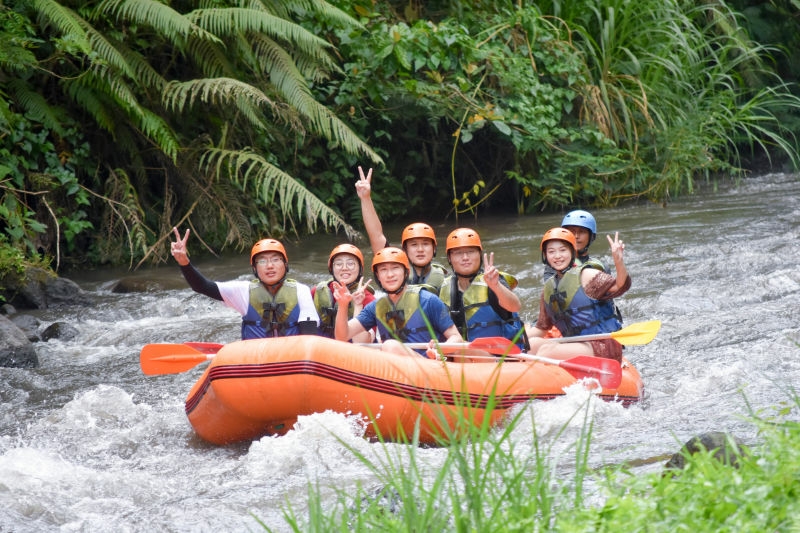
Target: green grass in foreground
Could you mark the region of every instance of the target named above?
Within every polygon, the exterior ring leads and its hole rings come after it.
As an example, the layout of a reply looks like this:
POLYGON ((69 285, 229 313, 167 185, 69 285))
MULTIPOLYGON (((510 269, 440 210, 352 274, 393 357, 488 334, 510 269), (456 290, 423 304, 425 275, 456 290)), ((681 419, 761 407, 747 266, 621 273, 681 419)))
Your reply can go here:
POLYGON ((354 454, 371 470, 382 489, 371 491, 362 486, 326 488, 324 492, 335 491, 336 497, 323 501, 320 487, 310 487, 308 509, 285 509, 285 519, 294 532, 374 531, 385 532, 528 532, 551 531, 576 532, 779 532, 800 531, 800 399, 794 392, 789 403, 772 414, 752 413, 750 419, 758 430, 759 439, 739 459, 739 469, 714 459, 711 451, 688 456, 685 469, 672 476, 659 472, 633 475, 626 464, 594 470, 587 468, 592 428, 589 407, 574 416, 584 416, 583 430, 574 447, 576 470, 569 476, 554 473, 534 424, 530 444, 513 442, 512 431, 531 410, 523 410, 498 433, 482 426, 468 435, 456 438, 446 447, 448 454, 438 471, 431 471, 422 458, 418 446, 383 446, 381 461, 370 460, 353 449, 354 454), (583 486, 591 481, 600 493, 587 502, 583 486))

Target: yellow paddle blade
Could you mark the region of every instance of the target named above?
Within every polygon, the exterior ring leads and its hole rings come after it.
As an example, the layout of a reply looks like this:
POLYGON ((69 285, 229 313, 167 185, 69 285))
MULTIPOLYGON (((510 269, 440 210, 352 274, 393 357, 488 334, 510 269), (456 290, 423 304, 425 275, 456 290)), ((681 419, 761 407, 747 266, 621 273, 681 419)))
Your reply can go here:
POLYGON ((661 324, 661 320, 653 320, 651 321, 641 322, 633 324, 618 331, 610 333, 610 337, 616 340, 621 344, 626 345, 645 345, 652 341, 660 330, 661 324))

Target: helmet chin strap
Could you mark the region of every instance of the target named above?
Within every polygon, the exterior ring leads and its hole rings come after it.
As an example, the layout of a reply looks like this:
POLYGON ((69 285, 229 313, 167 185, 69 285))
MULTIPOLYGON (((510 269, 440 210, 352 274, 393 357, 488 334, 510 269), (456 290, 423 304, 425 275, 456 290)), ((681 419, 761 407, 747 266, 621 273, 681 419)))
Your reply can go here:
POLYGON ((480 274, 481 274, 483 269, 479 267, 477 271, 471 274, 467 275, 463 275, 456 273, 456 277, 462 279, 468 279, 470 283, 480 274))
POLYGON ((384 288, 383 289, 387 294, 396 295, 403 291, 405 288, 407 281, 407 277, 406 275, 406 279, 404 279, 400 286, 394 291, 389 291, 384 288))

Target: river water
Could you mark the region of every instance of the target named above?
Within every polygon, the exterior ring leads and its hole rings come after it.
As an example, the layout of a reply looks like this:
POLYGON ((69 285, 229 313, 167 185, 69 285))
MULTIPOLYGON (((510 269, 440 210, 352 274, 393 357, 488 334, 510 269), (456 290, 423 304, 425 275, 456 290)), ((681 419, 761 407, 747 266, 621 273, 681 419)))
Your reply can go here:
MULTIPOLYGON (((359 426, 343 415, 323 413, 302 419, 288 435, 227 447, 213 447, 195 436, 184 414, 183 402, 201 367, 176 375, 143 376, 137 361, 144 343, 199 341, 228 342, 238 338, 239 316, 218 303, 189 291, 175 265, 135 272, 107 271, 71 275, 89 294, 94 304, 88 307, 64 307, 33 313, 43 327, 61 320, 80 332, 69 342, 54 340, 36 345, 40 369, 0 369, 0 532, 87 531, 259 531, 257 517, 276 531, 286 531, 281 511, 288 500, 303 512, 309 482, 332 488, 372 482, 372 475, 341 442, 368 456, 380 456, 379 445, 362 440, 359 426), (147 292, 115 294, 110 289, 123 276, 148 284, 147 292)), ((571 420, 576 410, 590 406, 594 430, 589 462, 594 466, 629 461, 641 472, 655 470, 691 436, 707 431, 728 431, 753 444, 757 434, 747 419, 750 409, 767 416, 788 402, 792 387, 800 383, 798 233, 800 217, 800 182, 797 175, 770 174, 676 200, 665 207, 650 203, 596 212, 600 234, 591 251, 611 265, 605 235, 618 230, 626 243, 626 262, 633 280, 632 290, 618 302, 627 324, 659 318, 664 325, 656 339, 646 346, 629 347, 625 353, 644 376, 646 399, 632 407, 592 400, 577 386, 561 398, 528 406, 541 439, 554 439, 552 451, 564 450, 560 468, 569 468, 569 448, 580 432, 581 417, 571 420), (570 430, 554 437, 565 424, 570 430)), ((460 220, 459 224, 475 226, 499 267, 518 276, 525 320, 534 321, 543 272, 537 245, 544 230, 561 223, 558 215, 460 220)), ((288 247, 292 276, 309 284, 324 279, 328 251, 339 242, 336 236, 321 234, 288 247)), ((231 279, 248 274, 246 253, 231 257, 198 261, 198 266, 210 279, 231 279)), ((531 427, 522 423, 513 436, 517 446, 531 446, 531 427)), ((422 449, 419 454, 433 466, 445 457, 443 449, 422 449)), ((441 242, 454 223, 436 226, 441 242)), ((402 227, 388 225, 386 235, 399 236, 402 227)), ((191 238, 189 248, 199 250, 199 241, 191 238)))

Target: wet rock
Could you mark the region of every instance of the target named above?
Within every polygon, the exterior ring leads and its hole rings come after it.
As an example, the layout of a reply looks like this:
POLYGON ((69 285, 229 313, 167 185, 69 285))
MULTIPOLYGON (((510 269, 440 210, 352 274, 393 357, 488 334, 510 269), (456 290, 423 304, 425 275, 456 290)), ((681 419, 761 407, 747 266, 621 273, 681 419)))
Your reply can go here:
POLYGON ((78 329, 64 322, 55 322, 49 326, 42 332, 41 337, 43 341, 47 341, 51 339, 58 339, 64 341, 68 341, 76 337, 79 333, 78 329))
POLYGON ((735 436, 725 432, 708 432, 694 437, 686 442, 678 453, 674 454, 665 465, 666 470, 675 470, 684 469, 686 462, 686 456, 701 452, 708 451, 713 452, 713 457, 726 464, 738 467, 739 463, 739 458, 743 456, 745 452, 743 448, 744 443, 735 436))
POLYGON ((32 316, 23 314, 19 314, 11 317, 10 318, 14 325, 24 332, 30 342, 39 342, 41 339, 38 332, 41 324, 39 320, 32 316))
POLYGON ((57 277, 53 273, 39 267, 31 267, 20 273, 13 271, 9 273, 0 281, 3 288, 2 293, 7 303, 19 309, 45 309, 55 304, 86 305, 91 302, 82 289, 75 283, 69 279, 57 277))
POLYGON ((32 344, 27 338, 25 333, 6 317, 0 315, 0 366, 6 367, 33 368, 38 366, 38 360, 32 344))
POLYGON ((129 277, 127 278, 122 278, 112 287, 111 292, 116 294, 137 293, 142 293, 154 291, 161 291, 167 289, 160 282, 146 278, 141 278, 129 277))

